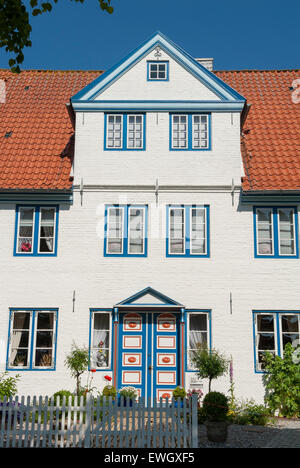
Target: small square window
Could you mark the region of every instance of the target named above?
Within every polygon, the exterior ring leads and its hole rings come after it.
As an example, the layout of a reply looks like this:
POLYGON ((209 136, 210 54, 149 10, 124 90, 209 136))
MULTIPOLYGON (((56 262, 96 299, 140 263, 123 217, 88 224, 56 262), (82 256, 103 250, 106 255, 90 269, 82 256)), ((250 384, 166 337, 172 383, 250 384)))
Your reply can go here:
POLYGON ((157 61, 159 62, 148 62, 148 80, 151 81, 168 81, 169 77, 168 78, 169 72, 169 62, 163 62, 157 61))

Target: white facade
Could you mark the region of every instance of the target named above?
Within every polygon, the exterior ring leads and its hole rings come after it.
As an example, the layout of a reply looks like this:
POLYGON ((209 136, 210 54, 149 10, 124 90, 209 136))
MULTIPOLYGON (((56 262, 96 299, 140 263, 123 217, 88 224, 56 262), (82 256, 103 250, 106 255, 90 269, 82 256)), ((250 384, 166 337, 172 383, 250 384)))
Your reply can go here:
MULTIPOLYGON (((253 327, 253 311, 299 311, 300 294, 295 282, 300 272, 300 260, 288 258, 254 258, 253 206, 242 204, 240 199, 241 179, 244 175, 240 147, 240 112, 211 112, 211 149, 206 151, 170 151, 170 111, 146 111, 146 149, 142 151, 104 151, 104 111, 77 110, 76 117, 73 205, 60 204, 57 255, 52 258, 38 257, 23 258, 14 255, 15 221, 16 203, 1 204, 0 215, 1 234, 0 255, 2 264, 0 304, 1 316, 0 336, 1 370, 6 368, 10 308, 58 308, 56 370, 38 370, 8 369, 11 374, 20 373, 19 394, 51 394, 63 388, 73 390, 75 385, 64 365, 66 354, 70 351, 72 343, 89 346, 90 328, 90 309, 113 309, 120 302, 149 286, 181 304, 181 309, 211 311, 211 345, 233 359, 235 389, 238 397, 253 398, 259 403, 263 398, 262 373, 255 373, 253 327), (104 255, 105 205, 148 205, 147 257, 108 257, 104 255), (210 257, 166 257, 167 218, 166 205, 209 205, 209 228, 210 257)), ((121 100, 219 101, 220 97, 215 94, 163 50, 160 60, 169 61, 169 81, 147 81, 147 60, 155 60, 153 50, 102 92, 95 100, 121 100)), ((104 376, 117 374, 113 361, 111 368, 95 372, 93 384, 100 390, 105 384, 104 376)), ((177 383, 190 389, 196 373, 184 370, 184 381, 180 380, 180 368, 177 383)), ((213 382, 213 389, 228 392, 230 383, 228 376, 213 382)), ((136 306, 141 315, 150 309, 136 306)), ((152 311, 164 312, 156 304, 152 311)), ((82 379, 82 384, 86 383, 86 374, 82 379)), ((207 382, 201 382, 204 386, 207 391, 207 382)), ((186 352, 186 341, 182 352, 186 352)))

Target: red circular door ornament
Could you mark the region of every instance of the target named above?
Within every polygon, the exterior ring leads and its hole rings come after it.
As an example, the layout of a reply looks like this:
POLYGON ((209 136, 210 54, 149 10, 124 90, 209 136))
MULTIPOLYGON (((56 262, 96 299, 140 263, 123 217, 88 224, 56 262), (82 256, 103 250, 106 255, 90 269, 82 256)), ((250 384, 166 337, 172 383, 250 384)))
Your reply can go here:
POLYGON ((166 399, 169 398, 170 398, 170 394, 168 393, 164 393, 162 396, 162 398, 166 399))
POLYGON ((169 322, 165 322, 162 324, 163 328, 167 328, 165 329, 170 328, 170 326, 171 326, 169 322))
POLYGON ((134 357, 129 357, 128 360, 128 362, 133 363, 137 362, 136 361, 136 358, 134 357))
POLYGON ((165 363, 168 363, 172 360, 168 357, 165 357, 161 360, 165 363))
POLYGON ((130 328, 136 328, 137 326, 138 325, 134 322, 130 322, 129 325, 130 328))

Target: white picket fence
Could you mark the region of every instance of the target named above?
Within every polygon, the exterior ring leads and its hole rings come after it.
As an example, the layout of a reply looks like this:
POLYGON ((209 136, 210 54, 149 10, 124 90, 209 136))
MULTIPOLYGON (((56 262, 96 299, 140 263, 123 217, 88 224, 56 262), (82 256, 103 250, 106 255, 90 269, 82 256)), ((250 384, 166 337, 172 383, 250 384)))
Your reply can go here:
POLYGON ((60 404, 55 404, 54 399, 46 397, 16 397, 3 400, 0 407, 0 448, 34 448, 65 447, 140 448, 196 448, 198 444, 197 394, 188 399, 167 401, 162 399, 151 406, 150 401, 146 402, 143 398, 132 402, 123 398, 117 402, 111 399, 87 397, 87 399, 74 397, 67 400, 63 398, 60 404))

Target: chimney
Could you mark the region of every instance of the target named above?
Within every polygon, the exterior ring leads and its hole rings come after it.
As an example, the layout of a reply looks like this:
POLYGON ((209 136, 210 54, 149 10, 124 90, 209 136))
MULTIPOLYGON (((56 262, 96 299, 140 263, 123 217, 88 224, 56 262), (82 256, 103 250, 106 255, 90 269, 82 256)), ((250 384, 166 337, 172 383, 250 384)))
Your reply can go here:
POLYGON ((196 61, 200 64, 206 68, 210 71, 213 71, 213 58, 195 58, 196 61))

